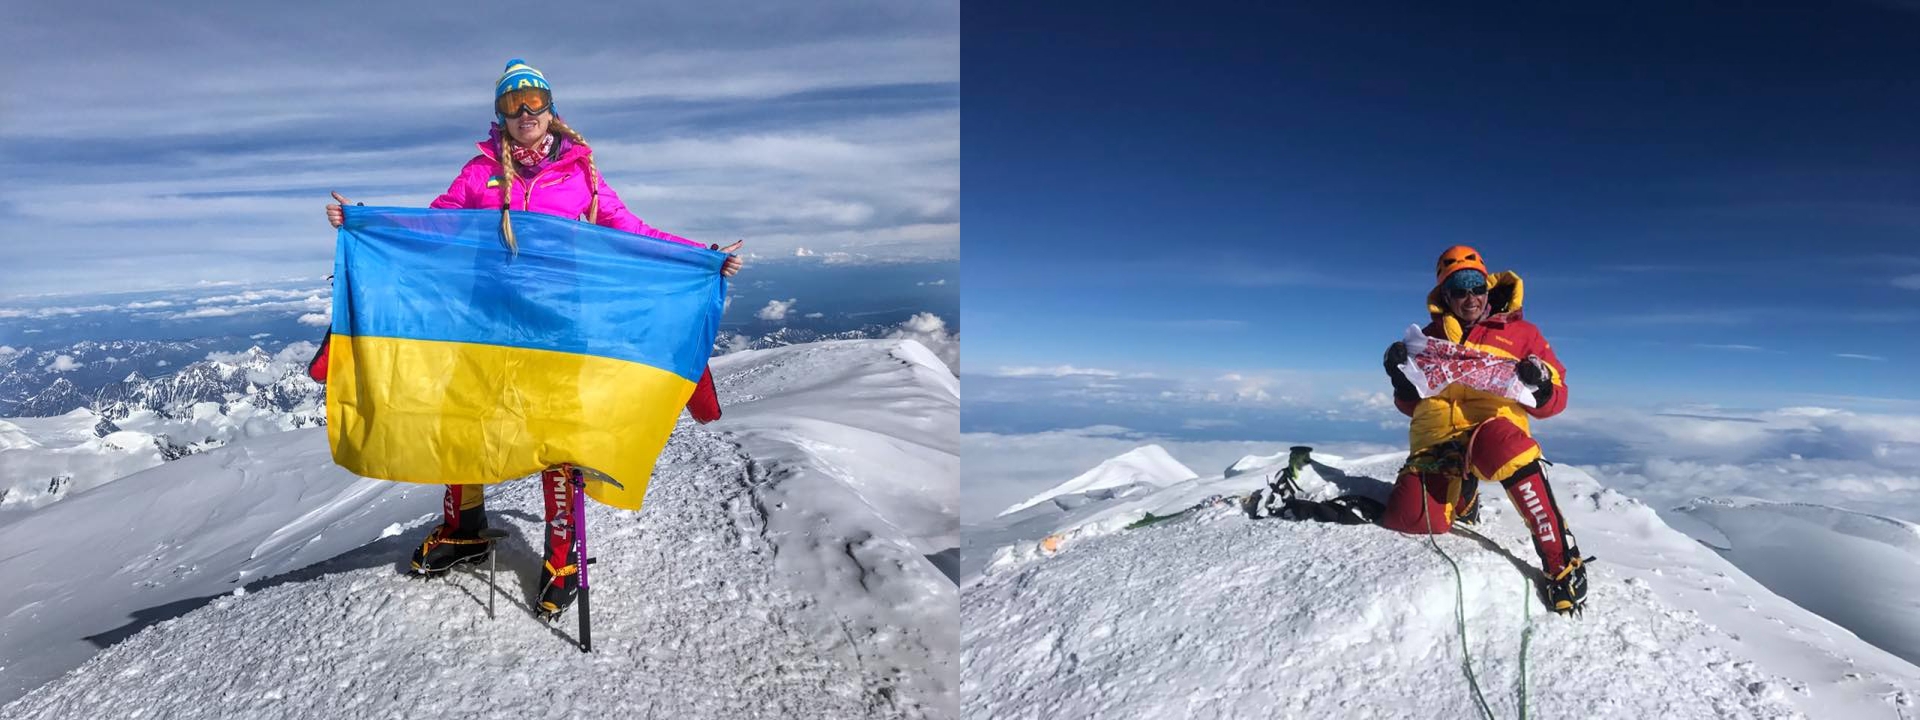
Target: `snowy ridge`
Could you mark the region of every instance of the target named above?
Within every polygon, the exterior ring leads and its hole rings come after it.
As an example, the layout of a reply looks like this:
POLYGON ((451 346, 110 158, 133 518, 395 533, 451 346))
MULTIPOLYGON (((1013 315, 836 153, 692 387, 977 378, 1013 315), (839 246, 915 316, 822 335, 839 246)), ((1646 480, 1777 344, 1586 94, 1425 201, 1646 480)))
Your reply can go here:
POLYGON ((69 495, 160 464, 166 459, 167 442, 149 433, 123 430, 88 410, 80 409, 58 417, 0 419, 0 518, 51 504, 69 495))
MULTIPOLYGON (((1080 495, 1102 489, 1155 489, 1196 477, 1196 473, 1174 459, 1160 445, 1146 445, 1106 461, 1086 472, 1055 487, 1009 507, 1000 513, 1001 516, 1013 515, 1025 509, 1058 497, 1080 495)), ((1128 494, 1120 491, 1112 496, 1128 494)))
MULTIPOLYGON (((21 417, 0 420, 0 514, 42 508, 80 490, 96 487, 170 460, 213 449, 236 440, 325 424, 324 388, 305 375, 304 366, 315 346, 303 342, 291 344, 273 356, 257 347, 238 353, 213 355, 164 377, 149 379, 134 373, 77 403, 57 403, 58 408, 85 405, 50 417, 21 417)), ((52 388, 80 397, 63 377, 52 388)), ((33 410, 33 401, 21 407, 33 410)))
POLYGON ((811 592, 837 618, 817 630, 851 636, 863 649, 860 660, 869 673, 889 678, 896 693, 923 712, 956 718, 957 586, 939 566, 957 552, 959 490, 959 380, 930 350, 913 340, 885 341, 840 341, 738 353, 718 358, 712 366, 727 416, 721 421, 767 474, 767 483, 755 489, 755 503, 766 518, 765 533, 775 550, 777 568, 811 592))
POLYGON ((1899 520, 1809 503, 1785 503, 1748 499, 1699 499, 1678 510, 1708 526, 1718 535, 1706 541, 1729 561, 1782 596, 1849 629, 1869 641, 1911 661, 1920 661, 1920 527, 1899 520))
MULTIPOLYGON (((1189 480, 1153 493, 968 528, 962 599, 963 697, 969 717, 1367 717, 1454 718, 1479 716, 1461 664, 1453 572, 1426 540, 1373 527, 1249 519, 1232 501, 1207 502, 1263 486, 1259 474, 1189 480), (1127 530, 1136 519, 1185 511, 1173 520, 1127 530)), ((1536 562, 1522 524, 1491 484, 1477 533, 1438 536, 1435 543, 1460 564, 1467 638, 1478 682, 1496 717, 1518 715, 1521 633, 1531 622, 1526 703, 1536 717, 1892 717, 1913 712, 1920 669, 1776 594, 1701 544, 1666 526, 1651 508, 1606 488, 1576 467, 1550 469, 1557 498, 1585 552, 1601 558, 1590 569, 1589 607, 1580 620, 1550 616, 1530 593, 1536 562)), ((1383 500, 1403 454, 1317 463, 1299 482, 1311 498, 1360 493, 1383 500)))
POLYGON ((728 417, 708 427, 683 422, 663 453, 642 513, 589 506, 595 653, 578 652, 574 615, 548 626, 526 610, 538 574, 541 531, 537 482, 513 481, 488 487, 491 523, 511 533, 499 549, 499 618, 487 620, 488 579, 483 567, 426 583, 402 576, 407 556, 422 529, 437 518, 440 487, 354 480, 326 462, 324 432, 311 429, 255 438, 114 482, 29 515, 33 528, 0 527, 0 547, 34 547, 26 555, 0 555, 0 576, 42 578, 26 589, 0 588, 28 605, 0 618, 0 675, 16 693, 44 677, 59 676, 0 709, 2 717, 627 717, 957 717, 952 621, 958 589, 926 556, 952 548, 957 497, 957 380, 912 341, 849 341, 717 357, 713 365, 728 417), (94 655, 48 657, 46 646, 91 650, 80 638, 105 633, 110 646, 94 655), (136 522, 113 513, 153 513, 149 500, 178 502, 136 522), (135 536, 106 544, 97 537, 131 525, 135 536), (84 581, 59 567, 88 562, 84 581), (275 572, 331 557, 320 564, 269 579, 275 572))
POLYGON ((112 634, 171 604, 232 591, 246 583, 298 569, 373 541, 392 523, 417 521, 438 510, 438 488, 360 479, 331 464, 324 430, 312 429, 256 438, 224 450, 171 463, 71 497, 56 505, 0 524, 0 546, 16 550, 0 558, 0 576, 11 580, 0 588, 0 607, 11 610, 0 618, 0 699, 10 699, 86 659, 98 649, 88 638, 112 634), (261 537, 301 537, 299 541, 262 548, 261 537))

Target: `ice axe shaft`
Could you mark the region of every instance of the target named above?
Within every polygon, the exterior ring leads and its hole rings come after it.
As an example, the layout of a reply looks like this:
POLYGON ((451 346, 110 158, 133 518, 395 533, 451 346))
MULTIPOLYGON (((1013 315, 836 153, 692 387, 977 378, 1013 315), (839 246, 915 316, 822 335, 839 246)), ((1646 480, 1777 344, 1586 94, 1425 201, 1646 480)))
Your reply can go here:
POLYGON ((493 546, 489 555, 489 567, 488 582, 489 586, 488 615, 490 621, 495 619, 495 599, 498 593, 496 578, 497 571, 498 545, 509 534, 503 530, 490 528, 481 532, 482 536, 488 538, 493 546))
POLYGON ((593 560, 587 555, 585 499, 585 474, 577 467, 569 465, 568 470, 574 497, 571 506, 573 517, 573 540, 575 544, 575 555, 579 570, 579 624, 580 646, 583 653, 591 653, 590 593, 588 567, 593 560))

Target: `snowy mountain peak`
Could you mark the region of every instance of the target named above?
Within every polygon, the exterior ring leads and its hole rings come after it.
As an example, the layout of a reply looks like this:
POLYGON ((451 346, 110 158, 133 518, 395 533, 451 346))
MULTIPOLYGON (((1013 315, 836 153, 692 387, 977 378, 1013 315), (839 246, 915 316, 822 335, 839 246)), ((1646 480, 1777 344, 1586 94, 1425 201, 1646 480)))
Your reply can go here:
MULTIPOLYGON (((1589 569, 1590 602, 1582 619, 1557 617, 1542 609, 1532 580, 1539 573, 1526 528, 1506 502, 1486 502, 1479 525, 1429 540, 1370 526, 1249 518, 1236 499, 1265 484, 1259 474, 1197 478, 1154 490, 999 518, 967 533, 961 615, 969 655, 962 672, 970 710, 982 717, 1482 717, 1461 665, 1461 643, 1471 644, 1472 670, 1494 717, 1898 717, 1916 701, 1920 668, 1888 651, 1915 641, 1910 600, 1920 588, 1898 582, 1920 559, 1909 548, 1911 525, 1812 505, 1700 502, 1684 511, 1721 529, 1732 551, 1717 552, 1668 525, 1651 507, 1605 486, 1578 467, 1554 467, 1554 492, 1584 550, 1601 558, 1589 569), (1834 609, 1823 611, 1769 589, 1779 583, 1745 571, 1740 552, 1766 556, 1780 573, 1796 573, 1834 609), (1829 620, 1842 610, 1855 614, 1860 635, 1829 620)), ((1316 500, 1356 494, 1384 501, 1405 455, 1393 453, 1346 460, 1318 457, 1303 496, 1316 500)))
POLYGON ((1099 490, 1113 490, 1120 495, 1135 490, 1151 490, 1199 476, 1175 459, 1157 444, 1148 444, 1102 462, 1094 468, 1068 481, 1004 510, 1000 515, 1005 516, 1056 498, 1083 494, 1099 490))
MULTIPOLYGON (((448 715, 448 698, 480 698, 491 716, 631 716, 642 706, 661 717, 958 718, 956 584, 938 563, 957 553, 959 399, 946 374, 907 341, 863 340, 792 346, 715 358, 711 365, 727 416, 711 426, 682 422, 659 457, 644 512, 625 512, 594 503, 585 508, 593 535, 593 656, 573 652, 574 614, 549 625, 528 613, 543 533, 539 483, 516 479, 487 488, 492 521, 510 537, 499 554, 499 577, 455 572, 435 584, 414 582, 395 569, 439 515, 439 486, 356 479, 333 464, 323 428, 268 433, 91 487, 48 466, 0 521, 0 575, 0 590, 0 717, 61 719, 79 717, 408 717, 448 715), (529 684, 513 658, 539 658, 573 668, 529 684), (508 659, 446 672, 447 658, 508 659), (489 620, 485 600, 497 586, 500 613, 489 620), (313 668, 326 668, 326 682, 308 682, 313 668)), ((66 447, 135 447, 150 439, 130 432, 154 413, 136 410, 126 433, 100 437, 78 417, 0 420, 0 449, 56 439, 66 447)))

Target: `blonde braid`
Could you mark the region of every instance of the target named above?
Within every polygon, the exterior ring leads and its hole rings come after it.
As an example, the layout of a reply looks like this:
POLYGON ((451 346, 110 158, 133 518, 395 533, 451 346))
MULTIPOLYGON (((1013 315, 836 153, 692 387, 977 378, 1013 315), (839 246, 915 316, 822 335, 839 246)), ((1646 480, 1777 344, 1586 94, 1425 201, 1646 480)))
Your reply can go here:
POLYGON ((512 253, 517 255, 517 244, 511 228, 509 215, 511 202, 511 189, 513 181, 517 176, 510 149, 507 129, 502 127, 497 151, 501 167, 501 186, 503 197, 501 228, 506 243, 512 253))
MULTIPOLYGON (((597 225, 598 197, 597 187, 599 183, 599 178, 595 162, 590 152, 587 156, 588 166, 588 173, 587 180, 591 197, 588 215, 588 223, 597 225)), ((590 146, 581 134, 563 122, 556 115, 550 125, 551 129, 564 135, 575 143, 590 150, 590 146)))

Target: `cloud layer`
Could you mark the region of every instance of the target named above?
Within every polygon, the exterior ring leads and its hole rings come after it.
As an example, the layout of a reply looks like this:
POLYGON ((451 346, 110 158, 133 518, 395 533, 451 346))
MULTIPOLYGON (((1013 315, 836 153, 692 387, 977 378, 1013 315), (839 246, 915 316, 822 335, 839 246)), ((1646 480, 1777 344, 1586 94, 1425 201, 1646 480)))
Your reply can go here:
MULTIPOLYGON (((0 287, 16 292, 151 288, 198 279, 257 280, 309 273, 328 264, 333 239, 320 214, 330 189, 371 204, 423 205, 445 187, 492 119, 487 101, 506 52, 471 38, 495 36, 517 6, 491 2, 453 12, 430 6, 359 3, 328 7, 329 22, 292 7, 219 1, 190 13, 82 2, 77 6, 25 8, 11 16, 21 41, 9 49, 10 68, 37 87, 33 121, 0 123, 0 140, 19 150, 0 157, 10 181, 0 188, 0 223, 39 242, 0 246, 0 287)), ((626 3, 596 8, 559 39, 527 41, 517 50, 555 82, 557 108, 594 143, 598 166, 631 207, 652 224, 704 240, 746 239, 748 252, 789 256, 801 245, 848 262, 955 257, 958 251, 958 8, 835 1, 767 9, 743 4, 626 3)))

